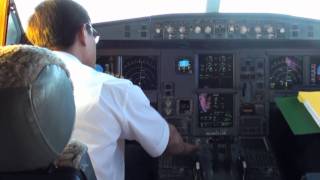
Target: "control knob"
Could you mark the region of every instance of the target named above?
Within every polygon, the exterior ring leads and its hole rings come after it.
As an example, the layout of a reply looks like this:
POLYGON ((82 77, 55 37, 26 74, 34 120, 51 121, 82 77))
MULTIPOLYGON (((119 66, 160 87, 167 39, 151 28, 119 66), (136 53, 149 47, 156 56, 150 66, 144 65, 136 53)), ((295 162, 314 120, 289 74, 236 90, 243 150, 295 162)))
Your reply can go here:
POLYGON ((263 31, 262 30, 260 26, 256 26, 255 28, 255 32, 258 34, 259 34, 263 31))
POLYGON ((196 26, 194 30, 195 33, 197 34, 201 33, 201 27, 200 26, 196 26))
POLYGON ((170 26, 167 27, 167 31, 170 35, 171 34, 174 32, 174 27, 170 26))
POLYGON ((243 24, 240 28, 240 33, 242 34, 246 34, 248 32, 248 28, 244 25, 243 24))
POLYGON ((268 26, 267 28, 267 32, 270 34, 272 34, 274 31, 272 26, 268 26))
POLYGON ((161 33, 161 29, 160 28, 156 28, 155 31, 158 35, 159 34, 161 33))
POLYGON ((210 26, 206 26, 204 30, 204 31, 206 34, 210 34, 212 32, 212 28, 210 26))
POLYGON ((179 28, 179 32, 183 34, 184 32, 185 34, 186 30, 185 26, 182 26, 179 28))

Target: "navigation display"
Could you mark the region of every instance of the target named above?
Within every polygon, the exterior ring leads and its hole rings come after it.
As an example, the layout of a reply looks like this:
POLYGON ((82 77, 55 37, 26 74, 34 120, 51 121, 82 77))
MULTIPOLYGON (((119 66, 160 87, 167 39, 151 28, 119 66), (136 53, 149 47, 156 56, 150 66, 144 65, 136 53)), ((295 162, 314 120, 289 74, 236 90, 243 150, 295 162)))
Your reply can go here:
POLYGON ((122 70, 123 68, 123 73, 122 73, 125 78, 129 79, 135 84, 139 86, 144 90, 156 90, 158 85, 157 68, 157 56, 123 56, 123 63, 122 70))

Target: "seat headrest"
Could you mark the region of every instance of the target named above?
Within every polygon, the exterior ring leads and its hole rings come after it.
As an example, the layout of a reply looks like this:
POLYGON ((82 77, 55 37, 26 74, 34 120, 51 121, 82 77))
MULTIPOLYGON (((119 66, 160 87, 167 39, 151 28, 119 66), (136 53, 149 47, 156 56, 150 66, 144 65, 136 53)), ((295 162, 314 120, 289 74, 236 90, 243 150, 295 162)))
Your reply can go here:
POLYGON ((15 46, 0 47, 0 172, 8 172, 25 171, 48 167, 57 157, 63 150, 70 138, 74 124, 75 114, 75 109, 72 84, 64 65, 59 58, 55 56, 52 52, 46 49, 25 45, 13 45, 15 46))

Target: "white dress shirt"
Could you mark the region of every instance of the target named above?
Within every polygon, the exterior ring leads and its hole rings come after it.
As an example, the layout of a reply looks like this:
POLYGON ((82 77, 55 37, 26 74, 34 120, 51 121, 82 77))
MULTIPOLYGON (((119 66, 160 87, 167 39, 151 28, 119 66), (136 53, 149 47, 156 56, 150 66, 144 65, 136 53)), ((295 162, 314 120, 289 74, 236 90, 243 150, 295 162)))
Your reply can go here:
POLYGON ((130 81, 125 79, 120 79, 104 73, 97 72, 92 68, 82 64, 76 57, 68 53, 55 51, 55 54, 59 56, 65 64, 70 73, 70 76, 73 83, 76 109, 76 119, 75 126, 72 137, 85 143, 88 147, 88 151, 98 180, 124 180, 124 139, 135 140, 139 142, 142 146, 151 156, 156 157, 163 153, 168 143, 169 135, 169 129, 168 125, 161 115, 151 106, 149 101, 141 89, 130 81))

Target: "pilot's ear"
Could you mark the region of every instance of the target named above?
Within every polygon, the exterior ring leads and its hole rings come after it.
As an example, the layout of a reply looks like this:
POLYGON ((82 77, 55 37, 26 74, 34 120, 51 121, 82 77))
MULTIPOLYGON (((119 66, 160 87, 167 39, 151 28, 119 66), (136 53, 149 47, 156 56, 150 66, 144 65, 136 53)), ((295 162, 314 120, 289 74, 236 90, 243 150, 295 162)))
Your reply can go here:
POLYGON ((87 37, 88 35, 85 25, 82 25, 80 30, 78 31, 77 36, 77 37, 79 41, 82 45, 86 46, 87 42, 87 37))

